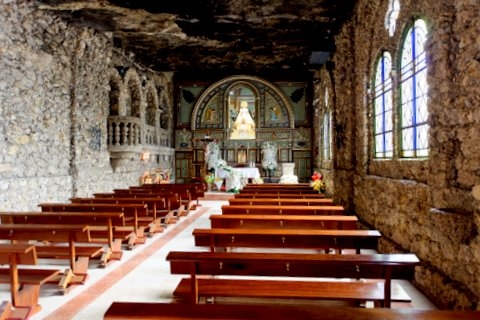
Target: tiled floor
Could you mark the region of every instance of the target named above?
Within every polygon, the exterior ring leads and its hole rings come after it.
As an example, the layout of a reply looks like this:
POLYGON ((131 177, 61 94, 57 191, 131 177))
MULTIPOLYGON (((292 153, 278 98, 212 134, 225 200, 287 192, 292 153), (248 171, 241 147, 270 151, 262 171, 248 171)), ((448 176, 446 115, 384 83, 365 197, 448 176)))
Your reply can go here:
MULTIPOLYGON (((207 195, 206 200, 202 200, 199 207, 174 225, 169 226, 164 232, 148 239, 147 243, 131 251, 126 251, 121 261, 112 262, 105 270, 93 267, 89 270, 89 277, 84 285, 77 286, 65 295, 59 294, 54 286, 45 286, 41 292, 40 303, 42 307, 42 311, 31 318, 33 320, 45 319, 66 320, 100 320, 111 302, 118 301, 171 302, 171 294, 182 276, 171 275, 165 257, 172 250, 203 250, 194 246, 193 239, 191 235, 193 229, 197 227, 210 228, 209 214, 220 212, 220 206, 226 203, 224 199, 226 194, 211 194, 207 195)), ((410 284, 406 282, 401 285, 413 298, 413 303, 405 305, 399 305, 396 307, 414 307, 435 309, 433 305, 410 284)), ((8 287, 4 286, 0 292, 2 299, 9 299, 8 287)))

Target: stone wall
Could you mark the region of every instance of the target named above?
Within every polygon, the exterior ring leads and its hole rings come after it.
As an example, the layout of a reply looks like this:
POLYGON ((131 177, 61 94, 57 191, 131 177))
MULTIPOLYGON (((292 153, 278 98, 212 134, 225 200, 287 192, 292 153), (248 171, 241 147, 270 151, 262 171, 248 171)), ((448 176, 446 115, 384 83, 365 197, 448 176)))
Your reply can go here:
POLYGON ((124 170, 113 171, 110 161, 110 155, 107 149, 106 125, 109 107, 109 76, 115 68, 113 61, 125 60, 122 53, 113 48, 111 39, 92 30, 67 26, 57 17, 46 12, 35 10, 32 3, 27 1, 1 1, 0 6, 0 194, 0 210, 38 210, 37 203, 49 201, 66 201, 73 196, 88 196, 95 192, 110 191, 114 188, 125 187, 137 183, 144 170, 150 166, 135 158, 124 170))
POLYGON ((354 18, 346 24, 337 39, 337 51, 332 60, 331 71, 326 68, 317 72, 321 82, 328 76, 333 76, 334 112, 334 162, 332 168, 322 168, 332 176, 336 197, 354 209, 366 225, 380 230, 385 238, 381 243, 381 251, 410 251, 418 255, 422 263, 416 274, 415 282, 440 308, 459 309, 480 309, 480 200, 479 194, 480 186, 480 22, 478 15, 480 5, 479 1, 459 0, 431 1, 423 0, 400 0, 400 14, 397 21, 395 34, 390 38, 384 24, 388 1, 374 0, 360 0, 357 6, 354 18), (424 17, 430 30, 427 46, 429 96, 430 155, 428 160, 372 160, 370 156, 371 126, 368 92, 377 56, 384 50, 388 50, 396 60, 402 40, 402 32, 415 17, 424 17))

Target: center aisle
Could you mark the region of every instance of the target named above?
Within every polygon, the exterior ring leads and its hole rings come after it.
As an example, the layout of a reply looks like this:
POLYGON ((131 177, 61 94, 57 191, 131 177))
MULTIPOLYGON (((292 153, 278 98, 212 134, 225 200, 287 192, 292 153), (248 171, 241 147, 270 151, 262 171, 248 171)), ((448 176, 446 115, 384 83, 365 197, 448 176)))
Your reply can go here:
POLYGON ((64 297, 56 295, 39 299, 43 310, 30 319, 35 320, 43 319, 50 320, 102 320, 105 312, 112 302, 119 301, 162 302, 170 302, 172 294, 182 275, 170 275, 169 265, 165 259, 169 251, 176 250, 202 250, 195 247, 192 232, 194 228, 210 228, 209 214, 220 212, 220 207, 228 201, 217 201, 201 200, 201 205, 187 216, 182 218, 175 224, 170 226, 162 233, 147 239, 147 243, 138 248, 131 251, 125 251, 122 261, 114 262, 105 269, 98 270, 94 269, 89 270, 89 277, 85 285, 75 288, 64 297))

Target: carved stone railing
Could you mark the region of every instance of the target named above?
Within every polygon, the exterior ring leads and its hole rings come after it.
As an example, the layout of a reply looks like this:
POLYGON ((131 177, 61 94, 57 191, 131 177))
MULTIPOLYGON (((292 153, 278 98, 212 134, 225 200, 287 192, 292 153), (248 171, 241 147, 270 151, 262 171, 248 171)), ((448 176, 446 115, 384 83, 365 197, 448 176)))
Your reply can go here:
POLYGON ((107 130, 108 134, 107 141, 109 151, 120 150, 133 151, 139 148, 131 148, 133 147, 142 145, 141 132, 141 125, 140 118, 135 117, 119 116, 108 116, 108 126, 107 130))
POLYGON ((146 161, 145 154, 148 154, 148 159, 158 159, 158 161, 169 160, 174 149, 169 147, 171 139, 169 137, 168 130, 157 128, 155 126, 142 123, 140 118, 128 116, 108 116, 107 140, 108 150, 110 153, 111 164, 115 168, 131 162, 146 161))

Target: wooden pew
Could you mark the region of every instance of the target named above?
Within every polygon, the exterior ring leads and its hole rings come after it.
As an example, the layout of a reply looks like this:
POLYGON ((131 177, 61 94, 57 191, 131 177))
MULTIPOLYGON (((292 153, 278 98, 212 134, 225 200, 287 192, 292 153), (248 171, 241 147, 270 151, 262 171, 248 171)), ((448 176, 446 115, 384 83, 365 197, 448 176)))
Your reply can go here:
POLYGON ((163 190, 157 190, 137 189, 114 189, 114 193, 95 193, 94 196, 96 198, 117 198, 121 197, 128 198, 149 198, 154 197, 163 198, 167 198, 167 205, 172 214, 162 220, 165 224, 176 223, 177 217, 186 215, 186 211, 185 207, 182 203, 182 199, 180 194, 172 190, 171 191, 163 190))
POLYGON ((290 188, 294 187, 303 188, 311 188, 310 183, 298 183, 294 184, 280 183, 262 183, 260 184, 250 183, 245 186, 245 187, 258 188, 290 188))
POLYGON ((185 207, 186 213, 184 214, 189 215, 190 210, 194 210, 194 201, 199 202, 198 197, 195 199, 197 192, 193 184, 189 183, 182 183, 178 184, 145 184, 141 186, 132 186, 128 189, 139 191, 143 190, 156 192, 161 191, 173 191, 179 194, 181 198, 182 204, 185 207))
POLYGON ((236 214, 231 215, 225 214, 212 214, 210 216, 211 228, 232 228, 255 229, 333 229, 342 230, 357 229, 358 223, 358 218, 355 216, 344 216, 346 215, 334 216, 306 215, 260 215, 246 214, 248 215, 236 214))
POLYGON ((199 304, 186 306, 180 303, 134 302, 113 302, 104 314, 103 320, 124 320, 131 319, 140 320, 144 319, 157 320, 261 320, 269 319, 282 320, 297 320, 301 319, 322 320, 370 320, 374 319, 395 320, 474 320, 480 319, 480 311, 438 310, 432 310, 409 308, 390 309, 382 308, 373 308, 335 307, 312 305, 280 305, 264 304, 260 305, 250 304, 199 304))
MULTIPOLYGON (((0 212, 0 219, 2 223, 29 224, 65 224, 70 225, 77 224, 83 226, 88 224, 90 233, 90 244, 107 244, 107 248, 89 245, 89 246, 76 246, 76 253, 75 262, 72 268, 76 274, 81 274, 86 273, 89 259, 97 256, 98 249, 102 248, 102 253, 100 259, 100 266, 105 267, 110 260, 120 260, 122 256, 122 242, 128 239, 129 235, 126 235, 125 230, 115 231, 116 226, 125 226, 124 213, 120 212, 0 212), (104 236, 99 238, 101 232, 104 236)), ((72 258, 71 253, 68 247, 54 246, 51 247, 43 246, 37 249, 37 255, 42 258, 47 258, 52 257, 60 259, 64 257, 72 258)))
POLYGON ((69 200, 73 203, 98 204, 104 203, 109 204, 142 204, 147 206, 147 216, 138 216, 138 220, 140 224, 146 224, 148 227, 148 231, 150 235, 164 231, 163 230, 163 225, 160 216, 165 220, 167 216, 171 213, 168 207, 167 199, 163 197, 148 197, 143 198, 135 197, 123 197, 101 198, 84 198, 76 197, 69 200))
POLYGON ((15 309, 10 309, 10 304, 4 305, 4 311, 2 314, 8 315, 9 319, 27 319, 42 309, 38 302, 40 288, 43 284, 47 283, 56 278, 61 274, 60 270, 37 268, 30 269, 25 267, 19 267, 19 265, 38 265, 38 260, 34 246, 22 244, 0 244, 0 264, 8 266, 0 268, 0 282, 5 283, 10 285, 11 304, 15 309))
POLYGON ((184 252, 172 251, 167 256, 172 274, 187 274, 191 277, 182 279, 174 292, 174 296, 189 300, 193 303, 199 303, 199 297, 241 297, 258 298, 334 300, 353 301, 372 301, 390 309, 392 300, 408 301, 409 297, 397 283, 392 284, 392 279, 413 279, 414 270, 419 261, 415 254, 348 254, 344 255, 287 253, 254 253, 184 252), (328 279, 307 281, 301 280, 264 280, 257 277, 348 278, 353 281, 333 281, 328 279), (199 277, 203 275, 208 276, 239 276, 233 278, 199 277))
MULTIPOLYGON (((70 268, 66 270, 64 274, 58 280, 58 286, 64 293, 72 283, 83 283, 87 277, 86 272, 82 273, 75 273, 73 270, 77 267, 76 258, 77 257, 75 243, 82 242, 86 243, 90 241, 90 235, 88 226, 83 225, 48 224, 6 224, 2 223, 0 226, 0 239, 4 240, 8 240, 14 243, 18 242, 43 241, 48 241, 54 243, 67 243, 69 252, 70 268)), ((104 249, 100 247, 100 251, 96 250, 98 255, 104 249)), ((79 272, 78 268, 76 271, 79 272)))
POLYGON ((262 188, 255 188, 257 189, 249 188, 251 189, 241 190, 240 189, 240 193, 249 193, 258 194, 265 193, 272 194, 270 193, 285 194, 319 194, 319 192, 310 188, 311 189, 294 189, 296 188, 288 189, 281 188, 271 189, 266 188, 260 189, 262 188))
POLYGON ((264 248, 287 249, 303 249, 322 250, 337 249, 340 253, 342 249, 355 249, 358 255, 362 249, 377 249, 378 240, 381 236, 380 232, 376 230, 328 230, 298 229, 223 229, 219 228, 203 229, 198 228, 193 230, 193 234, 196 246, 204 246, 209 247, 211 252, 233 248, 264 248))
MULTIPOLYGON (((115 233, 118 235, 123 234, 126 240, 128 250, 131 249, 137 244, 141 244, 145 243, 144 230, 146 226, 140 226, 138 222, 138 216, 147 216, 147 207, 143 204, 107 204, 103 203, 97 204, 60 203, 59 203, 42 203, 38 205, 42 210, 44 212, 59 212, 63 211, 82 212, 120 212, 124 213, 126 226, 115 226, 115 233)), ((103 232, 100 232, 100 236, 103 237, 103 232)))
POLYGON ((305 198, 301 199, 295 198, 252 198, 253 199, 245 198, 233 198, 229 200, 229 205, 296 205, 319 206, 323 206, 334 205, 333 200, 328 198, 305 198))
POLYGON ((273 190, 290 190, 294 189, 299 190, 297 189, 304 190, 312 190, 312 188, 309 183, 289 184, 272 183, 258 184, 254 184, 250 183, 246 185, 245 185, 242 190, 266 190, 264 189, 273 190))
POLYGON ((220 208, 222 209, 222 214, 264 214, 283 215, 344 215, 344 208, 341 206, 299 206, 301 205, 293 206, 263 205, 224 205, 220 208))
POLYGON ((316 193, 314 194, 296 194, 274 193, 249 193, 245 192, 245 193, 241 192, 241 193, 234 194, 234 198, 244 198, 255 199, 260 198, 258 199, 269 198, 279 198, 283 199, 287 198, 302 199, 307 199, 314 198, 312 199, 321 198, 325 198, 325 195, 316 193))

